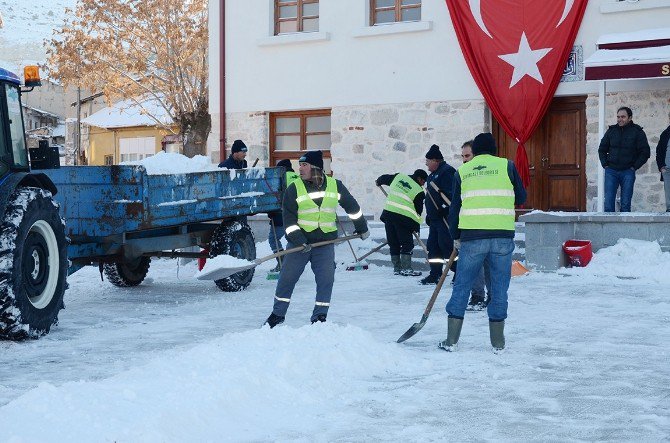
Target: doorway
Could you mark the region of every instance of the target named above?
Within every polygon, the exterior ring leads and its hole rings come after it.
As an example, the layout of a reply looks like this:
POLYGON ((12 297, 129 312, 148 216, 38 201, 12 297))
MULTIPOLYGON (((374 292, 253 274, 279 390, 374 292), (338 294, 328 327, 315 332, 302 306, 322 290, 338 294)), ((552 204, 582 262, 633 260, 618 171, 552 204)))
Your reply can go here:
MULTIPOLYGON (((525 144, 529 165, 531 182, 527 190, 528 197, 524 208, 530 210, 584 212, 586 205, 586 177, 584 169, 586 154, 586 127, 585 104, 586 96, 575 96, 571 97, 554 97, 548 110, 540 124, 531 137, 525 144)), ((496 139, 499 156, 514 160, 517 148, 517 142, 507 135, 497 121, 493 119, 493 134, 496 139)))

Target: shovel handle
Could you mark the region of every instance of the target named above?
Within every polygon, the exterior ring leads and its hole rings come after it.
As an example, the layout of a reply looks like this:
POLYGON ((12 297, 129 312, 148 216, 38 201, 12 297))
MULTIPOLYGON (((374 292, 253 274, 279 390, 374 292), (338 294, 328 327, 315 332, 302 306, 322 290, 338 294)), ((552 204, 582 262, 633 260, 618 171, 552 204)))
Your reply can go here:
MULTIPOLYGON (((272 259, 286 255, 292 253, 299 252, 305 249, 304 244, 299 246, 281 251, 256 260, 255 261, 256 265, 272 259)), ((354 239, 361 238, 361 234, 355 234, 353 235, 345 236, 336 238, 336 239, 318 242, 310 244, 308 244, 312 247, 318 247, 330 244, 335 244, 354 239)))

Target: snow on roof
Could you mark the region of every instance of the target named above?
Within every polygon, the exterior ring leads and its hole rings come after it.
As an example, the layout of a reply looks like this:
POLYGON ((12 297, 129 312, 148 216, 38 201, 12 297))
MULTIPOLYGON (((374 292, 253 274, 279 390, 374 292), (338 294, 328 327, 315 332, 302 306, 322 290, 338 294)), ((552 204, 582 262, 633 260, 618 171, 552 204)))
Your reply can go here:
POLYGON ((52 132, 52 137, 65 137, 66 133, 66 126, 64 123, 60 123, 55 127, 52 132))
POLYGON ((598 38, 597 43, 598 45, 615 43, 640 41, 659 40, 670 39, 670 28, 656 28, 624 33, 616 33, 603 35, 598 38))
POLYGON ((665 62, 670 60, 670 46, 661 46, 657 47, 628 49, 618 49, 614 50, 602 49, 596 51, 583 62, 586 67, 595 66, 602 66, 631 64, 631 62, 636 62, 639 64, 665 62))
POLYGON ((144 126, 157 126, 156 119, 166 125, 170 125, 174 123, 166 110, 161 106, 157 100, 152 98, 142 101, 142 108, 130 99, 124 100, 116 103, 110 107, 106 107, 83 119, 82 123, 107 129, 114 128, 144 126), (154 118, 150 117, 149 112, 154 118))

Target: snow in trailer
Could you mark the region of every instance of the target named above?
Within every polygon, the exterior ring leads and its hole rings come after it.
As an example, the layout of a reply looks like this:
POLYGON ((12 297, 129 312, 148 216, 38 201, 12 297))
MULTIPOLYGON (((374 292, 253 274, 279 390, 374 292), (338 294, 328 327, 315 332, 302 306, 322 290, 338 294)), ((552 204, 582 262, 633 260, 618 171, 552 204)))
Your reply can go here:
MULTIPOLYGON (((72 275, 58 326, 40 340, 0 343, 0 441, 15 442, 109 441, 130 442, 237 441, 664 441, 670 436, 669 327, 670 253, 662 253, 657 243, 622 239, 617 245, 598 252, 588 267, 532 274, 512 279, 506 350, 498 356, 490 351, 486 311, 467 313, 457 353, 446 353, 435 346, 446 334, 445 304, 451 289, 445 286, 424 329, 402 345, 395 340, 420 317, 433 288, 420 287, 415 278, 394 276, 390 267, 370 265, 369 270, 349 272, 344 269, 352 260, 348 245, 336 246, 338 267, 331 309, 326 323, 309 324, 315 286, 309 267, 298 284, 285 323, 272 330, 260 327, 270 311, 276 282, 262 279, 273 263, 261 263, 250 287, 244 292, 222 293, 209 282, 196 280, 197 264, 155 259, 147 280, 136 288, 122 289, 101 281, 97 268, 87 268, 72 275)), ((371 239, 353 241, 359 255, 378 244, 371 239)), ((271 253, 266 243, 258 243, 258 257, 271 253)))

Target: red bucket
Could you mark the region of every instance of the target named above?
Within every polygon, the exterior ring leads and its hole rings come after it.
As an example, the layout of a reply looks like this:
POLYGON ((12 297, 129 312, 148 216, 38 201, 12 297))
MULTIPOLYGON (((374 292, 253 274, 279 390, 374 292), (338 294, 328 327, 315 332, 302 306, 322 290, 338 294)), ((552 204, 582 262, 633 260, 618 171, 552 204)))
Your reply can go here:
POLYGON ((587 240, 569 240, 564 242, 562 247, 568 259, 570 265, 576 267, 585 267, 591 260, 593 255, 591 242, 587 240))

